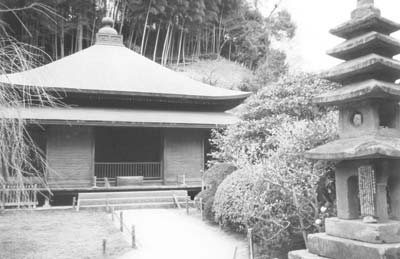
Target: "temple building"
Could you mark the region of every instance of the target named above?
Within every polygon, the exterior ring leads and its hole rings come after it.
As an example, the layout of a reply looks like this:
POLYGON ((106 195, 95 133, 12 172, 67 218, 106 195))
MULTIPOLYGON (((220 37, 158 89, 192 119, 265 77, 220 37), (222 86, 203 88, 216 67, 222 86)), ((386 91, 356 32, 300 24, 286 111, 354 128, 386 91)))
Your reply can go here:
POLYGON ((312 234, 308 236, 307 250, 294 251, 288 254, 291 259, 321 258, 348 259, 370 259, 399 258, 400 252, 400 109, 400 86, 394 82, 400 78, 400 62, 392 58, 400 52, 400 42, 389 35, 400 29, 400 25, 382 17, 373 0, 358 0, 357 8, 351 13, 351 20, 330 31, 332 34, 344 38, 345 42, 329 51, 329 55, 346 61, 323 74, 324 78, 343 84, 341 88, 317 97, 316 102, 322 105, 338 106, 339 112, 339 140, 317 147, 306 154, 310 159, 337 161, 336 180, 337 217, 325 220, 325 233, 312 234))
POLYGON ((224 127, 236 122, 237 118, 226 112, 243 102, 249 93, 218 88, 193 80, 160 65, 138 54, 124 46, 122 37, 113 28, 113 20, 104 18, 102 27, 96 35, 96 42, 93 46, 51 63, 31 70, 0 76, 0 82, 15 87, 37 86, 42 87, 49 93, 60 97, 65 107, 24 107, 7 111, 1 116, 6 116, 22 118, 31 124, 31 136, 44 152, 48 164, 46 180, 53 190, 90 190, 93 186, 101 187, 106 177, 114 188, 135 184, 145 186, 174 186, 184 183, 188 186, 200 186, 201 172, 204 168, 210 129, 224 127), (118 182, 119 176, 127 181, 118 182), (127 177, 133 177, 131 183, 127 177), (55 173, 48 174, 48 169, 55 173))

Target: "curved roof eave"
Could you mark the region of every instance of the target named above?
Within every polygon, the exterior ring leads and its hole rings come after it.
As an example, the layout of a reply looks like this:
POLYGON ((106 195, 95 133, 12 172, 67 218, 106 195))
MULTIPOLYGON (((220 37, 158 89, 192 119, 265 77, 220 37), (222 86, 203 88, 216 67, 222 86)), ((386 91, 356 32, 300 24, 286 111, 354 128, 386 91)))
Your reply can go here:
POLYGON ((29 70, 17 73, 2 75, 0 77, 0 83, 5 83, 10 85, 43 87, 43 88, 54 91, 112 94, 121 94, 143 96, 151 96, 196 99, 221 100, 244 99, 251 93, 225 89, 211 86, 187 77, 174 71, 164 67, 148 59, 123 46, 114 45, 96 44, 86 49, 43 66, 29 70))

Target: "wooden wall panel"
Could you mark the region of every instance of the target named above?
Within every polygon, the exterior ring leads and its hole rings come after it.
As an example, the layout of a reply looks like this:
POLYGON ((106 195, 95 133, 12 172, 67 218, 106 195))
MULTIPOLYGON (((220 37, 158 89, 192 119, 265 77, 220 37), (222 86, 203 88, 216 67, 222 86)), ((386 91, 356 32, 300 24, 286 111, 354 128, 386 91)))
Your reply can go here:
POLYGON ((163 131, 164 139, 164 150, 163 154, 164 170, 164 179, 166 183, 176 183, 176 176, 185 174, 186 178, 188 184, 199 183, 201 182, 200 170, 204 170, 204 144, 205 130, 195 129, 166 129, 163 131))
POLYGON ((56 174, 48 177, 52 187, 88 187, 92 185, 94 165, 94 136, 92 127, 66 126, 48 126, 47 147, 47 159, 50 167, 54 172, 56 174))

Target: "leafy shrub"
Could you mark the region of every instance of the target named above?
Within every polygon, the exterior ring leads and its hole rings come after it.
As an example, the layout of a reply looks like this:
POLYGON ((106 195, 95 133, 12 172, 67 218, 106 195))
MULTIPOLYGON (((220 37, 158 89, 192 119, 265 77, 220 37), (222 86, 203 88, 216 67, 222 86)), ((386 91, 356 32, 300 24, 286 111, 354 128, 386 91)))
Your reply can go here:
POLYGON ((196 197, 196 199, 202 199, 204 203, 204 210, 205 216, 209 221, 214 221, 214 214, 212 208, 215 193, 217 189, 221 182, 225 179, 227 175, 231 174, 237 168, 233 165, 228 163, 216 163, 209 169, 204 173, 204 179, 205 183, 208 187, 207 189, 199 193, 196 197))
POLYGON ((228 176, 226 178, 219 186, 215 195, 213 209, 215 213, 215 221, 223 226, 232 228, 232 229, 240 232, 245 231, 248 221, 250 209, 249 197, 257 179, 256 174, 245 169, 240 169, 228 176))
POLYGON ((301 234, 298 230, 299 226, 299 222, 296 208, 293 204, 293 200, 290 194, 282 190, 279 186, 275 186, 265 179, 263 171, 264 167, 254 167, 252 166, 236 171, 227 177, 219 187, 215 195, 213 209, 215 213, 215 220, 223 226, 235 231, 245 233, 248 227, 253 229, 254 239, 258 245, 258 250, 262 250, 263 255, 274 257, 280 257, 285 254, 294 247, 300 247, 304 245, 301 234))
POLYGON ((210 185, 210 189, 214 191, 214 193, 215 193, 218 187, 226 177, 237 169, 233 164, 227 163, 217 163, 208 169, 204 174, 204 180, 207 185, 210 185))

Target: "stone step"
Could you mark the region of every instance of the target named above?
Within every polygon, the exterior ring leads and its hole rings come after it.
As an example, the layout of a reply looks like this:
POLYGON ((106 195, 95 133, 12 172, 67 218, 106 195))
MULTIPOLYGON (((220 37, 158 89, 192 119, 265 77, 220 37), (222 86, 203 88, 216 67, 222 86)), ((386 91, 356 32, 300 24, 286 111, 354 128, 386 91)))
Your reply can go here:
MULTIPOLYGON (((171 202, 150 202, 148 203, 143 203, 123 204, 113 204, 112 207, 116 210, 140 209, 152 209, 165 208, 167 209, 172 208, 176 208, 176 207, 175 203, 171 202)), ((86 205, 79 208, 82 209, 97 209, 104 210, 106 206, 104 205, 86 205)))
MULTIPOLYGON (((107 198, 85 199, 81 199, 79 200, 80 204, 80 206, 93 205, 105 205, 108 203, 109 205, 114 204, 134 204, 139 203, 160 202, 174 202, 174 200, 172 196, 155 196, 153 197, 130 197, 110 198, 112 199, 107 198)), ((179 203, 183 204, 185 203, 188 196, 184 197, 180 196, 177 199, 179 203)))
POLYGON ((173 197, 173 195, 183 197, 189 196, 188 195, 187 191, 183 190, 176 190, 174 191, 139 191, 127 192, 123 191, 119 192, 97 192, 83 193, 79 193, 79 199, 94 199, 109 198, 107 199, 116 198, 140 197, 149 197, 164 196, 162 197, 168 196, 173 197))
POLYGON ((329 258, 334 259, 378 259, 399 258, 400 252, 400 243, 394 244, 375 244, 342 238, 331 236, 324 233, 320 233, 316 234, 312 234, 308 236, 308 248, 310 253, 329 258))
POLYGON ((334 217, 336 218, 327 218, 325 221, 325 230, 328 235, 347 239, 351 239, 364 242, 370 243, 383 244, 396 243, 400 243, 400 222, 398 221, 389 220, 384 222, 379 222, 375 224, 364 223, 361 219, 359 220, 347 220, 341 219, 334 217))
POLYGON ((314 254, 309 253, 307 250, 296 250, 298 251, 293 251, 289 252, 288 257, 288 259, 327 259, 329 258, 319 256, 314 254))

